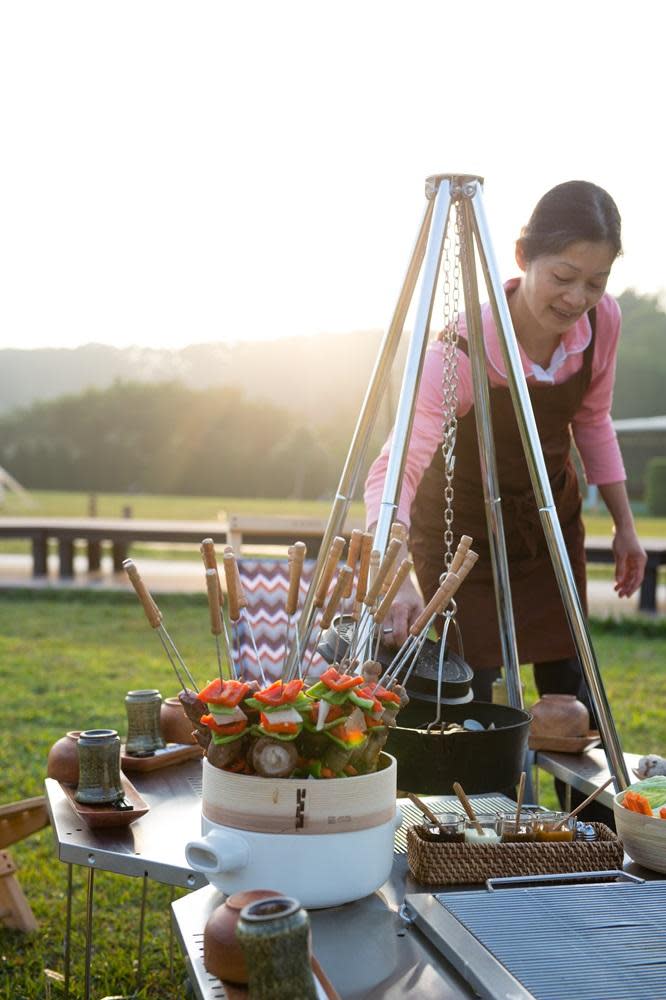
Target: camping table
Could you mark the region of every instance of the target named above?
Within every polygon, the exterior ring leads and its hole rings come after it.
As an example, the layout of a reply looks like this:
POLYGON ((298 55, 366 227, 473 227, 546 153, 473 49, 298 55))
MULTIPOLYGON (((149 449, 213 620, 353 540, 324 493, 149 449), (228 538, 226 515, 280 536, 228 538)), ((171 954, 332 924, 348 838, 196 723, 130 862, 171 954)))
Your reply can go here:
POLYGON ((143 879, 138 945, 139 954, 137 979, 140 984, 145 905, 148 879, 174 886, 196 889, 207 884, 206 878, 190 869, 185 859, 185 844, 200 833, 201 789, 201 760, 190 761, 151 772, 131 772, 131 782, 150 807, 150 811, 127 827, 90 829, 80 820, 57 781, 47 778, 45 782, 47 802, 59 859, 68 865, 66 928, 64 966, 65 997, 69 997, 72 896, 72 865, 88 868, 86 912, 85 1000, 90 998, 93 927, 94 875, 96 869, 143 879))
MULTIPOLYGON (((586 795, 590 794, 610 777, 605 751, 600 746, 580 754, 562 753, 547 751, 539 751, 535 752, 536 776, 536 801, 539 802, 538 771, 543 770, 564 782, 567 787, 569 795, 565 808, 570 809, 570 788, 575 788, 586 795)), ((613 809, 614 788, 610 786, 599 795, 597 801, 608 808, 613 809)), ((632 769, 637 766, 641 755, 625 753, 624 757, 630 778, 634 780, 632 769)))
MULTIPOLYGON (((396 850, 391 877, 377 892, 361 900, 338 907, 309 911, 313 941, 313 950, 324 971, 344 1000, 378 999, 393 1000, 410 995, 448 1000, 469 1000, 477 995, 424 935, 410 929, 400 916, 400 908, 406 893, 424 892, 424 888, 411 877, 408 871, 406 851, 406 836, 404 828, 396 835, 396 850)), ((176 933, 197 1000, 222 1000, 226 994, 220 981, 206 971, 203 962, 203 932, 208 916, 226 897, 209 885, 172 903, 172 911, 176 933)), ((469 796, 480 811, 479 800, 484 800, 487 810, 511 811, 516 804, 502 795, 469 796)), ((424 796, 425 800, 434 811, 460 810, 456 797, 424 796)), ((421 821, 421 814, 407 799, 400 799, 399 804, 409 825, 421 821)))

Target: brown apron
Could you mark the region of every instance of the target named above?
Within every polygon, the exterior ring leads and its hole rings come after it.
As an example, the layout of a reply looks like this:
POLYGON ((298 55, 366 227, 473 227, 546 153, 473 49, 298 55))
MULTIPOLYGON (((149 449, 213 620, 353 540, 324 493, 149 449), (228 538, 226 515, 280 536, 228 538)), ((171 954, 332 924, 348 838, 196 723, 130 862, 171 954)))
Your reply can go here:
MULTIPOLYGON (((541 524, 508 387, 489 387, 501 503, 509 568, 509 575, 520 663, 546 662, 570 657, 576 654, 541 524)), ((465 658, 474 669, 502 666, 502 657, 489 546, 474 408, 458 421, 454 483, 454 520, 455 544, 462 534, 472 535, 479 560, 459 590, 457 619, 462 633, 465 658)), ((592 339, 584 353, 582 369, 562 385, 529 384, 529 391, 555 504, 583 609, 587 612, 584 536, 581 495, 571 456, 571 421, 579 409, 590 380, 595 337, 594 315, 591 311, 592 339)), ((444 568, 444 461, 439 447, 419 486, 411 510, 410 546, 419 583, 426 602, 435 591, 444 568)), ((466 353, 466 344, 461 338, 460 347, 466 353)))

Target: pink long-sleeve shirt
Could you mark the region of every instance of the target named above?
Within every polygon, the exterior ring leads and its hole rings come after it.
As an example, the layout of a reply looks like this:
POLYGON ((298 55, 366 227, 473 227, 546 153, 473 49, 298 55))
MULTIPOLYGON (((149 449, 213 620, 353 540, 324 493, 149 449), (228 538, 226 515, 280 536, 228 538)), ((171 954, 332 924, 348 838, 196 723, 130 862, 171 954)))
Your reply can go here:
MULTIPOLYGON (((599 485, 623 481, 626 477, 622 458, 610 415, 622 314, 617 303, 609 294, 604 294, 596 306, 596 331, 590 383, 572 423, 573 436, 582 460, 588 483, 599 485)), ((442 383, 443 345, 437 340, 427 349, 396 518, 409 526, 411 506, 421 479, 442 441, 442 383)), ((528 383, 559 384, 565 382, 581 369, 585 350, 593 336, 589 320, 586 314, 563 336, 546 369, 530 360, 519 345, 521 362, 528 383)), ((507 378, 491 307, 487 302, 481 308, 489 381, 492 386, 507 386, 507 378)), ((376 522, 380 507, 391 439, 390 437, 369 470, 364 493, 368 526, 376 522)), ((457 416, 463 417, 474 404, 470 361, 467 355, 458 350, 458 389, 457 416)), ((506 293, 513 291, 520 281, 516 277, 505 284, 506 293)), ((461 317, 459 330, 466 337, 465 319, 461 317)))

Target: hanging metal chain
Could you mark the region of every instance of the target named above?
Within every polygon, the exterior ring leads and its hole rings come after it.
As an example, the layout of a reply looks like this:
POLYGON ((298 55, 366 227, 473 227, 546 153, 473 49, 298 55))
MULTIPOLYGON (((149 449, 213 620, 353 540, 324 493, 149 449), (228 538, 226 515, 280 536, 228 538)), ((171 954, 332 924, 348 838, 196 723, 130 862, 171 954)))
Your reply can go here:
POLYGON ((452 202, 449 223, 455 213, 453 226, 449 225, 444 247, 443 268, 444 328, 441 338, 443 367, 442 372, 442 451, 445 473, 444 508, 444 559, 446 571, 450 569, 453 556, 453 541, 455 448, 457 428, 458 370, 459 307, 461 280, 461 242, 463 235, 462 215, 457 204, 452 202))

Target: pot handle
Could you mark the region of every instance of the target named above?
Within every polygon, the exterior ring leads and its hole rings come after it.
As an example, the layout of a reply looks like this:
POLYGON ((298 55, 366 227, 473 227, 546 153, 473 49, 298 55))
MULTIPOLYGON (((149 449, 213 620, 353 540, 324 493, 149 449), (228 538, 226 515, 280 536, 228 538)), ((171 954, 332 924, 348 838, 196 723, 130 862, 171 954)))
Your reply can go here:
POLYGON ((210 832, 204 837, 188 842, 185 848, 186 860, 191 868, 206 875, 211 875, 239 870, 247 866, 250 852, 247 842, 239 835, 218 829, 210 832))

